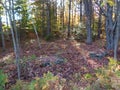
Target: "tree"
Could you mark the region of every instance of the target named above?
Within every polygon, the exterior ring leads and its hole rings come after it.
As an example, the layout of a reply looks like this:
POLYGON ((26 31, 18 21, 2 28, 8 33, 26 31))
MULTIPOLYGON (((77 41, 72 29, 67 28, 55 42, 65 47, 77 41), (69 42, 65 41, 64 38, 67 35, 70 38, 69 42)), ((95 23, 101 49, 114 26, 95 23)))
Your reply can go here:
POLYGON ((113 26, 114 26, 112 15, 113 15, 113 6, 112 6, 108 3, 107 2, 107 6, 106 19, 106 29, 105 27, 106 33, 106 37, 107 41, 106 39, 107 47, 106 45, 107 49, 108 50, 114 49, 113 48, 114 44, 113 40, 114 42, 114 32, 113 34, 114 30, 113 26))
POLYGON ((68 23, 68 32, 67 36, 69 39, 70 35, 70 27, 71 15, 71 0, 69 0, 69 10, 68 23))
POLYGON ((9 8, 7 8, 8 6, 6 6, 1 0, 0 5, 1 3, 3 7, 4 7, 8 14, 11 28, 12 40, 13 40, 14 50, 16 61, 17 71, 18 75, 18 79, 20 79, 20 62, 19 64, 20 58, 19 49, 17 39, 19 38, 15 37, 14 29, 15 30, 16 30, 15 25, 16 24, 12 21, 15 21, 14 15, 12 14, 15 14, 13 10, 14 10, 14 5, 13 0, 12 1, 8 1, 9 6, 9 8))
POLYGON ((82 12, 83 6, 83 2, 84 1, 80 0, 80 22, 82 22, 82 14, 83 10, 82 12))
POLYGON ((114 45, 114 59, 117 60, 117 55, 118 45, 120 34, 120 30, 119 32, 120 28, 120 0, 118 0, 116 1, 117 9, 117 24, 115 32, 114 45))
POLYGON ((2 27, 2 19, 1 15, 2 11, 2 6, 0 9, 0 33, 2 40, 2 48, 4 52, 5 48, 5 42, 4 35, 2 27))
POLYGON ((87 38, 86 43, 88 44, 92 44, 92 34, 91 23, 92 15, 91 17, 92 13, 92 0, 84 0, 85 11, 86 19, 86 24, 87 34, 87 38))
POLYGON ((50 0, 47 0, 46 4, 47 14, 47 35, 48 37, 51 33, 51 17, 50 14, 51 16, 50 9, 51 11, 51 7, 50 4, 51 6, 50 0))
POLYGON ((15 3, 14 7, 15 9, 14 10, 16 15, 18 15, 20 19, 20 29, 26 28, 28 24, 28 17, 29 17, 28 13, 28 9, 27 0, 17 0, 13 3, 15 3))
MULTIPOLYGON (((101 28, 102 20, 101 22, 102 18, 102 10, 103 9, 99 8, 99 12, 98 25, 98 35, 97 36, 99 40, 100 38, 101 32, 102 34, 101 28)), ((102 2, 102 1, 99 2, 101 6, 102 2)))

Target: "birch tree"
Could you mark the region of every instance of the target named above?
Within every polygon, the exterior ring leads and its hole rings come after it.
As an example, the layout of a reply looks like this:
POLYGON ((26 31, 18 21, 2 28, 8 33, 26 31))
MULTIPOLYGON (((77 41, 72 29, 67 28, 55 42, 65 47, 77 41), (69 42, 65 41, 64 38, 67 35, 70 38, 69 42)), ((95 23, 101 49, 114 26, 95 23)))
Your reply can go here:
POLYGON ((14 6, 13 1, 10 1, 8 0, 9 6, 7 6, 4 4, 5 3, 1 1, 0 4, 2 4, 3 8, 4 7, 8 14, 11 28, 11 31, 13 43, 14 51, 16 60, 16 64, 17 68, 18 79, 20 79, 20 61, 19 63, 20 59, 20 57, 18 45, 17 39, 19 38, 15 38, 15 35, 14 30, 16 30, 15 25, 13 24, 16 24, 12 22, 15 21, 14 15, 12 14, 15 14, 14 11, 11 11, 15 9, 13 8, 14 6))

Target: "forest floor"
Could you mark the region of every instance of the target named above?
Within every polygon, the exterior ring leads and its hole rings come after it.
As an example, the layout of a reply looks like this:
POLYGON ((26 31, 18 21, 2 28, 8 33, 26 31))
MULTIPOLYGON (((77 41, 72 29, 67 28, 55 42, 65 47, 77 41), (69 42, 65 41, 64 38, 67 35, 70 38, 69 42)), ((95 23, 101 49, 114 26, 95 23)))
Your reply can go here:
MULTIPOLYGON (((79 72, 81 76, 88 73, 94 74, 95 70, 96 69, 105 65, 108 64, 108 59, 107 57, 112 55, 110 52, 109 55, 108 55, 99 59, 90 57, 90 53, 97 53, 97 54, 105 52, 104 46, 104 42, 103 40, 99 40, 95 41, 92 45, 87 45, 84 43, 78 42, 74 40, 63 40, 65 39, 56 40, 52 42, 41 41, 41 48, 38 47, 38 44, 36 40, 34 39, 31 40, 23 42, 20 44, 21 50, 20 48, 22 55, 21 53, 21 57, 25 60, 21 63, 24 64, 20 66, 22 67, 21 74, 21 78, 28 81, 32 79, 37 76, 40 77, 45 73, 48 71, 52 72, 54 75, 58 75, 66 79, 67 80, 71 80, 78 83, 82 86, 86 85, 86 83, 88 82, 77 79, 74 79, 74 75, 79 72), (80 82, 82 83, 79 83, 80 82)), ((8 46, 8 50, 1 54, 0 55, 0 69, 1 67, 4 71, 4 72, 8 73, 9 79, 9 83, 11 84, 15 83, 15 81, 17 78, 17 70, 14 61, 15 61, 14 57, 13 48, 9 48, 8 46)))

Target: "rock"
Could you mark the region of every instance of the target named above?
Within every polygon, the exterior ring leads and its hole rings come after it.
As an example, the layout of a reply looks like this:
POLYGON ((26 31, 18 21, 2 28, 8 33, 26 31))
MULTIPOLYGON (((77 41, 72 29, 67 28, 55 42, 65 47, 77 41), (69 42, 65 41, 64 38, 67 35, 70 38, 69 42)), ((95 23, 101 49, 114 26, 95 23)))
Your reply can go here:
POLYGON ((60 58, 59 58, 53 63, 57 64, 61 64, 64 63, 64 60, 60 58))
POLYGON ((99 53, 99 54, 94 52, 90 52, 89 55, 92 59, 93 58, 101 59, 108 55, 108 53, 106 52, 99 53))
POLYGON ((52 57, 54 56, 50 57, 47 57, 41 58, 41 63, 40 67, 52 66, 53 65, 57 64, 61 64, 65 62, 64 58, 57 56, 52 57))
POLYGON ((50 62, 43 62, 40 66, 42 67, 51 66, 50 62))

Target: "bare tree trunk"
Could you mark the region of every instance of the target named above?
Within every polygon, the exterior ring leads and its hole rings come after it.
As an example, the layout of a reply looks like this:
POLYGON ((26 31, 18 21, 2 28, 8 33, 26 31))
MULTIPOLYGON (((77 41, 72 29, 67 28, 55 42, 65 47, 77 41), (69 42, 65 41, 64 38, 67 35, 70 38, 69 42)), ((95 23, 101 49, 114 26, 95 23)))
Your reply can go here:
POLYGON ((17 42, 18 44, 17 39, 19 38, 15 38, 14 30, 16 29, 15 26, 15 22, 12 21, 15 21, 14 18, 15 20, 14 15, 14 11, 12 11, 15 9, 12 7, 15 7, 11 5, 13 4, 14 6, 13 1, 11 1, 13 2, 9 1, 9 8, 8 10, 5 6, 6 11, 7 10, 9 17, 10 24, 11 28, 12 37, 14 48, 15 55, 16 59, 16 64, 17 68, 18 78, 20 81, 20 61, 19 63, 20 58, 18 45, 17 42), (10 9, 14 9, 12 10, 10 9), (12 19, 12 17, 13 17, 13 18, 12 19))
POLYGON ((73 4, 74 6, 74 1, 72 1, 72 29, 73 31, 74 23, 74 7, 73 4))
MULTIPOLYGON (((102 17, 102 11, 100 7, 99 13, 98 24, 98 35, 97 36, 99 40, 100 38, 100 36, 102 32, 101 27, 102 21, 101 23, 102 17)), ((100 0, 100 6, 102 2, 100 0)))
POLYGON ((47 3, 47 35, 49 36, 51 32, 51 18, 50 13, 50 9, 51 5, 50 7, 50 1, 48 0, 47 3))
POLYGON ((113 50, 114 44, 114 40, 113 42, 114 38, 114 34, 113 36, 114 32, 113 34, 114 30, 113 25, 114 27, 113 22, 112 16, 113 12, 113 7, 108 4, 107 5, 107 10, 106 23, 106 39, 107 47, 106 45, 107 50, 113 50))
POLYGON ((0 32, 2 40, 2 46, 3 52, 5 49, 5 42, 4 35, 2 27, 2 23, 1 14, 0 17, 0 32))
POLYGON ((69 0, 69 11, 68 24, 68 34, 67 36, 69 39, 70 35, 70 27, 71 15, 71 0, 69 0))
POLYGON ((42 37, 44 37, 45 25, 45 2, 46 1, 42 0, 42 37))
POLYGON ((40 39, 38 35, 37 29, 33 21, 33 26, 37 39, 39 48, 41 48, 40 41, 40 39))
POLYGON ((90 0, 84 0, 85 9, 86 19, 86 24, 87 34, 87 38, 86 43, 88 44, 92 44, 92 33, 91 24, 91 20, 92 16, 91 18, 92 12, 92 1, 90 0))
POLYGON ((114 59, 117 60, 117 55, 118 45, 120 34, 120 30, 119 32, 120 28, 120 1, 119 0, 115 1, 117 2, 117 26, 115 32, 114 45, 114 59))
POLYGON ((63 15, 62 24, 63 29, 64 27, 64 15, 65 5, 64 7, 65 0, 63 0, 62 4, 63 2, 63 15))
POLYGON ((82 22, 82 6, 83 8, 82 3, 84 1, 80 0, 80 22, 82 22))

